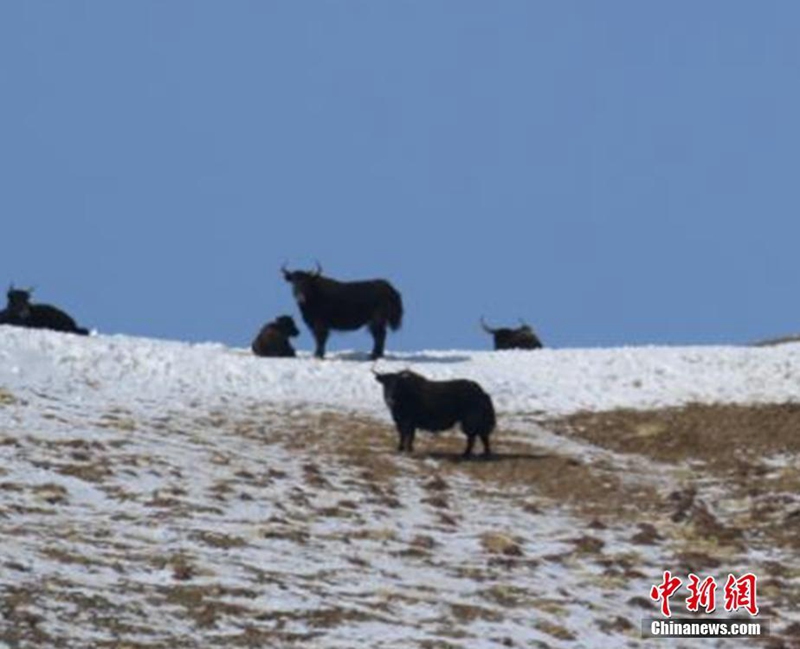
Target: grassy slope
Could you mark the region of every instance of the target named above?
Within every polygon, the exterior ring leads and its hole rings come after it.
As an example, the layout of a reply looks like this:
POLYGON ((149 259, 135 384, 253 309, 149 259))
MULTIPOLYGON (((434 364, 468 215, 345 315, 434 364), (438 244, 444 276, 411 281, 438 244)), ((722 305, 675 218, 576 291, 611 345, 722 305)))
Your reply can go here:
POLYGON ((282 413, 253 408, 188 415, 170 413, 145 421, 122 409, 89 415, 46 400, 30 404, 5 391, 0 397, 5 423, 0 432, 0 519, 5 551, 0 567, 3 592, 0 640, 11 646, 173 647, 202 646, 550 646, 638 644, 639 620, 655 611, 646 594, 662 569, 715 575, 719 583, 727 573, 757 572, 761 609, 773 622, 772 645, 790 644, 800 600, 796 531, 799 519, 797 455, 800 408, 793 406, 698 406, 660 411, 587 414, 543 423, 547 430, 535 440, 513 433, 522 416, 501 423, 493 461, 460 462, 463 439, 458 433, 419 437, 414 458, 397 456, 393 430, 365 417, 326 413, 282 413))

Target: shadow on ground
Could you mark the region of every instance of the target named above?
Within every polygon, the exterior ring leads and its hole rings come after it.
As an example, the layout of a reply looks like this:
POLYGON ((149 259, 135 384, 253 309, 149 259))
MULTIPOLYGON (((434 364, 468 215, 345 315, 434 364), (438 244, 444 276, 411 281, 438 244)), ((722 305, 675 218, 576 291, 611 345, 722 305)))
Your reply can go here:
MULTIPOLYGON (((466 362, 470 360, 470 356, 463 354, 441 355, 433 355, 422 353, 415 353, 417 354, 403 355, 386 354, 381 360, 384 361, 412 363, 437 363, 442 364, 466 362)), ((352 351, 350 352, 343 352, 330 356, 331 359, 336 360, 363 362, 373 362, 368 352, 362 352, 352 351)))

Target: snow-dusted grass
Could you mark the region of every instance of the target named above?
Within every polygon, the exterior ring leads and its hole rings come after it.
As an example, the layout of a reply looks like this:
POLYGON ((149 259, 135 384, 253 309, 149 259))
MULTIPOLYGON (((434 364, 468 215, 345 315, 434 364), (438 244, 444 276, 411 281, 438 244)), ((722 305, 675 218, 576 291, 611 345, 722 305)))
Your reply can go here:
MULTIPOLYGON (((693 403, 768 404, 799 400, 800 345, 760 348, 656 348, 514 352, 447 351, 392 354, 377 365, 382 372, 409 366, 431 378, 467 377, 479 381, 493 397, 499 416, 496 463, 454 461, 464 442, 457 433, 436 441, 421 436, 415 457, 398 457, 383 398, 364 355, 352 352, 333 354, 330 359, 262 359, 216 344, 193 345, 120 336, 79 337, 0 326, 0 586, 3 596, 0 646, 173 646, 438 647, 618 646, 638 643, 638 621, 656 611, 646 600, 651 582, 690 547, 704 560, 725 560, 724 569, 742 572, 767 562, 787 561, 786 585, 797 582, 800 570, 779 548, 747 543, 716 547, 696 536, 699 525, 725 530, 714 517, 737 517, 749 505, 731 500, 717 479, 701 482, 691 511, 703 515, 694 522, 651 518, 672 489, 681 488, 693 469, 628 456, 543 430, 536 422, 577 412, 659 408, 693 403), (638 496, 645 518, 637 521, 638 496)), ((778 472, 793 464, 793 452, 780 452, 767 460, 765 471, 778 472)), ((778 616, 785 623, 793 619, 789 609, 778 616)))

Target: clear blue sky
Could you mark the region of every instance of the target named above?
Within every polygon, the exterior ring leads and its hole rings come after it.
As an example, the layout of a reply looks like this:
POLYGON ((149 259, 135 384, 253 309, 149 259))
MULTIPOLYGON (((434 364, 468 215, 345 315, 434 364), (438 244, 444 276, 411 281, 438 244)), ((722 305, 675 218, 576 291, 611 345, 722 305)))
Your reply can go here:
MULTIPOLYGON (((311 267, 318 258, 329 276, 345 279, 389 278, 403 294, 407 314, 402 331, 389 337, 388 349, 485 348, 490 342, 476 324, 481 314, 496 325, 526 318, 552 347, 659 343, 736 343, 800 330, 800 179, 800 3, 793 1, 491 1, 260 0, 80 1, 3 0, 0 4, 0 209, 3 245, 0 281, 37 285, 37 299, 65 307, 82 324, 111 332, 247 346, 262 323, 284 312, 294 315, 303 331, 298 348, 313 346, 278 267, 311 267)), ((328 348, 370 349, 369 335, 364 332, 334 336, 328 348)))

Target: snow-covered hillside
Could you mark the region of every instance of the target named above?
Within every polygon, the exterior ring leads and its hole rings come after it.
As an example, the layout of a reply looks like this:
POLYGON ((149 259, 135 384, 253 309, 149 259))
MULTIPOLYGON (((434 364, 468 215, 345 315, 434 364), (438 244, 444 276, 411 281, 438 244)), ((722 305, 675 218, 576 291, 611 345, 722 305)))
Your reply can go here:
MULTIPOLYGON (((718 541, 762 503, 723 487, 720 477, 693 480, 696 463, 664 463, 544 429, 544 421, 587 411, 644 410, 689 404, 776 404, 800 401, 800 344, 760 348, 645 348, 519 352, 430 351, 391 355, 377 364, 380 371, 409 367, 431 378, 465 377, 479 381, 494 399, 499 420, 493 461, 458 462, 464 439, 457 433, 419 438, 414 456, 397 456, 388 414, 364 353, 335 353, 328 359, 257 359, 244 350, 116 336, 81 337, 0 327, 0 607, 0 646, 149 647, 185 646, 442 647, 620 646, 638 644, 638 621, 657 612, 647 597, 650 585, 681 556, 721 572, 792 566, 778 591, 763 595, 777 629, 795 623, 796 607, 781 604, 798 585, 799 567, 790 552, 738 531, 734 542, 718 541), (681 516, 660 516, 673 494, 692 494, 681 516)), ((795 462, 790 449, 764 459, 763 479, 795 462)), ((799 505, 783 482, 779 494, 783 516, 799 505)))
MULTIPOLYGON (((214 344, 195 344, 107 335, 84 339, 54 333, 2 327, 0 342, 0 383, 11 390, 38 391, 84 403, 151 404, 155 409, 185 407, 200 401, 207 407, 232 402, 254 402, 295 408, 332 409, 386 417, 384 404, 365 352, 332 353, 324 363, 311 359, 258 359, 245 350, 214 344)), ((771 347, 653 347, 607 349, 486 352, 442 351, 390 354, 376 365, 381 372, 409 367, 431 378, 467 377, 479 381, 492 396, 500 413, 535 412, 555 416, 586 410, 599 411, 620 408, 654 408, 691 403, 775 403, 800 400, 800 343, 771 347)))

